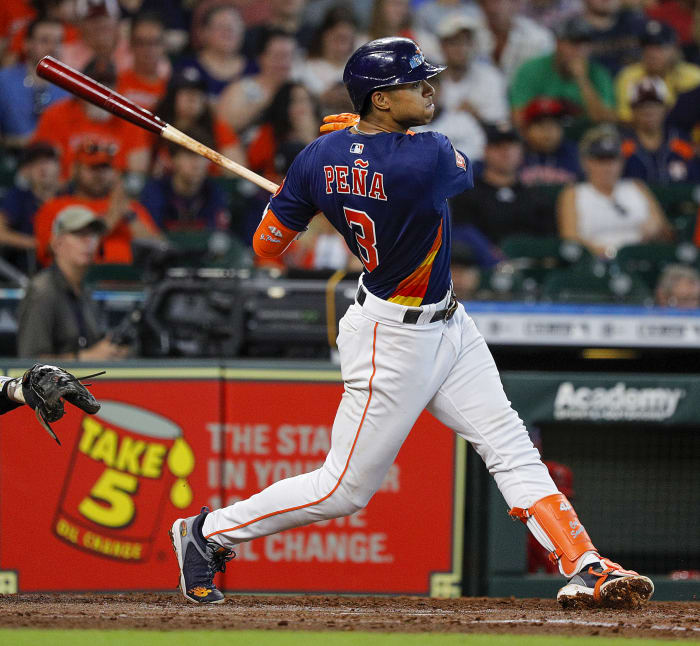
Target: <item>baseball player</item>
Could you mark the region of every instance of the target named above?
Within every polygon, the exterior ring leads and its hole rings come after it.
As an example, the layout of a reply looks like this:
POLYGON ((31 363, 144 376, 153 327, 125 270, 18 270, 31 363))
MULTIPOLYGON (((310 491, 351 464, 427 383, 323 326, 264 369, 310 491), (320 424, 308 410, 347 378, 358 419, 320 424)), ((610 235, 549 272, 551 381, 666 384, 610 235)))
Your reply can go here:
POLYGON ((28 369, 21 378, 12 378, 0 375, 0 416, 24 404, 28 405, 35 411, 38 421, 60 446, 60 441, 49 424, 58 421, 64 414, 64 400, 90 414, 94 414, 100 409, 100 405, 84 385, 80 381, 103 373, 98 373, 82 378, 78 378, 61 368, 50 365, 35 364, 32 368, 28 369))
POLYGON ((205 507, 198 516, 175 520, 170 533, 180 570, 180 588, 188 601, 217 604, 225 599, 213 582, 214 573, 223 571, 237 544, 291 528, 354 513, 363 508, 377 491, 418 416, 426 409, 474 446, 487 465, 514 517, 522 520, 569 580, 557 595, 561 605, 633 606, 653 595, 652 580, 600 557, 567 498, 558 491, 521 421, 505 396, 495 363, 480 333, 452 293, 450 277, 450 222, 446 199, 473 187, 471 163, 443 135, 433 132, 413 134, 408 128, 430 122, 434 111, 432 86, 426 81, 445 68, 429 64, 414 41, 404 38, 385 38, 364 44, 348 59, 343 79, 360 119, 349 127, 341 121, 337 131, 315 140, 297 156, 277 193, 270 199, 254 237, 254 252, 263 257, 279 256, 320 211, 333 224, 365 267, 354 301, 340 322, 337 342, 345 388, 332 429, 332 446, 321 469, 280 481, 247 499, 211 512, 205 507))

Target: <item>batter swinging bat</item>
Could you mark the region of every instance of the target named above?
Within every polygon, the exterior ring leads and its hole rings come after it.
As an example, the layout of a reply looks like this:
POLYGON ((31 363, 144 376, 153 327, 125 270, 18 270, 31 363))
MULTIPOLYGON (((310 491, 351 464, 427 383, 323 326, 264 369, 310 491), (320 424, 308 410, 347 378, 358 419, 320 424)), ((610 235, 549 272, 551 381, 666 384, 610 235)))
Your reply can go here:
POLYGON ((44 56, 37 65, 37 74, 77 96, 138 126, 159 135, 204 157, 243 178, 272 193, 276 192, 278 186, 270 181, 197 141, 164 121, 149 111, 71 67, 50 56, 44 56))

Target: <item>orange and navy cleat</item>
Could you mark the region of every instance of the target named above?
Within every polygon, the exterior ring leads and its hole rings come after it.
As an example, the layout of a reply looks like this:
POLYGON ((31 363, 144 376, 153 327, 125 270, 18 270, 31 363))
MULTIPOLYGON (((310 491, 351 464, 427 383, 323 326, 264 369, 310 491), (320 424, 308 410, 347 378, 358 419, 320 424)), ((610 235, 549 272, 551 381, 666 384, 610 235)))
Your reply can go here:
POLYGON ((637 608, 650 599, 654 591, 653 582, 649 578, 631 570, 625 570, 619 565, 602 557, 600 562, 588 565, 579 572, 569 579, 568 583, 560 589, 557 595, 557 600, 564 609, 576 609, 586 607, 599 607, 632 609, 637 608))
POLYGON ((215 587, 213 581, 215 573, 225 571, 226 563, 236 556, 232 550, 223 547, 212 541, 206 541, 203 536, 201 530, 204 520, 209 511, 208 507, 203 507, 199 515, 175 521, 169 533, 178 562, 180 570, 179 586, 186 599, 195 603, 222 603, 225 599, 223 594, 215 587))

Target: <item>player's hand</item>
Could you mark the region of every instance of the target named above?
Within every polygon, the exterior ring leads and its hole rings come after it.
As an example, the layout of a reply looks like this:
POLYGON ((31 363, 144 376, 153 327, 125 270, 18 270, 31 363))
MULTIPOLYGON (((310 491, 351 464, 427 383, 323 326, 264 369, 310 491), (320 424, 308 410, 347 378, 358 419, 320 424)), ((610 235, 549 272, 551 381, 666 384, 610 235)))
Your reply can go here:
POLYGON ((323 134, 347 128, 347 127, 356 125, 359 123, 360 119, 359 115, 352 113, 341 113, 339 114, 333 114, 325 116, 323 120, 324 124, 320 128, 320 133, 323 134))

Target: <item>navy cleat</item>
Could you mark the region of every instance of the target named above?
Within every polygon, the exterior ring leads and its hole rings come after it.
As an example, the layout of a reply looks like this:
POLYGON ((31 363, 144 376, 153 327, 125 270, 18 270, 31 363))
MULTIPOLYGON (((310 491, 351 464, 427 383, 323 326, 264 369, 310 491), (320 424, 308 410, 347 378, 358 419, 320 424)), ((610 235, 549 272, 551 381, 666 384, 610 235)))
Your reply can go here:
POLYGON ((607 559, 601 559, 601 561, 587 566, 581 571, 572 577, 565 586, 560 589, 557 595, 557 600, 564 609, 575 609, 591 607, 599 607, 625 609, 632 609, 639 608, 642 604, 650 599, 654 591, 653 582, 648 577, 641 575, 634 571, 624 569, 619 565, 607 559))
POLYGON ((208 507, 203 507, 199 515, 175 521, 169 533, 178 562, 180 573, 179 587, 186 599, 195 603, 221 603, 225 600, 224 596, 215 586, 213 582, 214 576, 217 572, 224 572, 226 565, 235 555, 232 550, 223 547, 212 541, 205 541, 201 531, 204 520, 209 511, 208 507))

